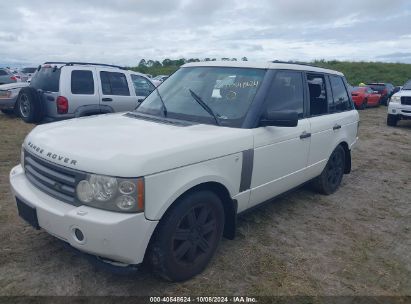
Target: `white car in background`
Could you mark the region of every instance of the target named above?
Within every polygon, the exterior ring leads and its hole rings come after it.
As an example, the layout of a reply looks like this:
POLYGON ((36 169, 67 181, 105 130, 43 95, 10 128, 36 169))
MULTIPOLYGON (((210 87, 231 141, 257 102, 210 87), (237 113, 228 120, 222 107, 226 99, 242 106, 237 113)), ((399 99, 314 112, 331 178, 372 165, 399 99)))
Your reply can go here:
POLYGON ((393 95, 388 105, 387 124, 389 126, 396 126, 399 120, 411 120, 411 80, 409 80, 402 88, 401 90, 393 95))

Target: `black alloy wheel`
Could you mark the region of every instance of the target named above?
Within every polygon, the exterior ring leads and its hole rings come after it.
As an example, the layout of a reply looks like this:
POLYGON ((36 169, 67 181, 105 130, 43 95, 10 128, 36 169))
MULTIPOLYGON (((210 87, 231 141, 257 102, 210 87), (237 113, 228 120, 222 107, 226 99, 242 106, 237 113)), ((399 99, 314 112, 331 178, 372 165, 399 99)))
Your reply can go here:
POLYGON ((146 256, 146 261, 150 263, 155 273, 167 280, 172 281, 183 281, 189 279, 203 271, 213 256, 221 239, 224 226, 224 210, 221 199, 213 192, 201 189, 184 195, 173 204, 160 221, 150 243, 146 256))

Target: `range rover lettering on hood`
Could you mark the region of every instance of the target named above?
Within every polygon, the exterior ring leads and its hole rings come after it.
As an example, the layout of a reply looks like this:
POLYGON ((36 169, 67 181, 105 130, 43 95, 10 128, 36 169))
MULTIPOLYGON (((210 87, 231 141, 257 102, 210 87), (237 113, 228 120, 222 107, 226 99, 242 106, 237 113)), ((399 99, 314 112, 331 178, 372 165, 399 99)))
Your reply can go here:
POLYGON ((71 159, 67 157, 63 156, 50 152, 45 151, 44 149, 30 142, 27 143, 28 147, 30 148, 38 154, 40 154, 47 158, 54 160, 57 160, 63 163, 69 164, 74 166, 77 164, 77 160, 71 159))

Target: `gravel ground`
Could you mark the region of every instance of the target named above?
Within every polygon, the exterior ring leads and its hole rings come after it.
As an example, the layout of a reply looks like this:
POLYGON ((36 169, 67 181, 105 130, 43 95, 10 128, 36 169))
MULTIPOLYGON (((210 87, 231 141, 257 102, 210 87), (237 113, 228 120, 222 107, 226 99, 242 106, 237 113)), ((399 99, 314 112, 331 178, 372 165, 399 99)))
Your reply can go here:
POLYGON ((127 276, 118 276, 91 265, 86 259, 69 251, 58 241, 43 231, 36 231, 22 221, 16 214, 16 207, 9 189, 8 175, 11 168, 19 162, 20 148, 23 139, 33 126, 23 123, 20 119, 0 115, 0 295, 220 295, 411 295, 411 121, 399 123, 397 128, 386 127, 386 107, 361 110, 360 140, 352 155, 353 161, 352 173, 344 177, 342 185, 338 192, 330 196, 322 196, 305 187, 243 216, 239 219, 238 236, 234 241, 223 240, 215 257, 204 273, 187 282, 175 284, 159 280, 146 270, 127 276))

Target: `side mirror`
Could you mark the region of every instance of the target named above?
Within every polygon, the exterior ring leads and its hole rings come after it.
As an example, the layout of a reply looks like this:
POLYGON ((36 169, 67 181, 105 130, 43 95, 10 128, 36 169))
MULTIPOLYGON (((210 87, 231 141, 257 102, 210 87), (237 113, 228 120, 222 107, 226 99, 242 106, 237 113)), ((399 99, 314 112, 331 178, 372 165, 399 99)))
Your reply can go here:
POLYGON ((298 112, 296 111, 270 111, 272 112, 267 112, 263 114, 260 120, 260 126, 269 126, 290 127, 296 127, 298 124, 298 112))

